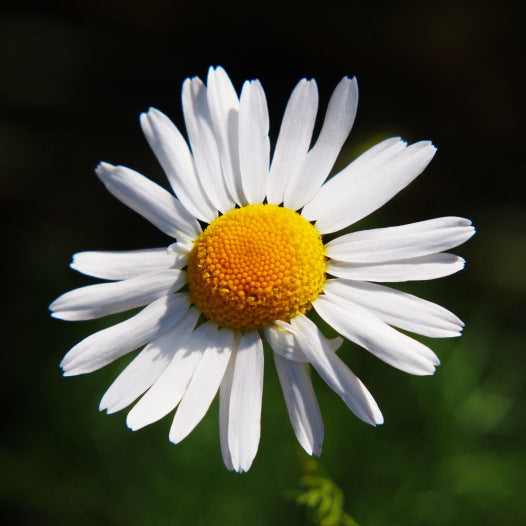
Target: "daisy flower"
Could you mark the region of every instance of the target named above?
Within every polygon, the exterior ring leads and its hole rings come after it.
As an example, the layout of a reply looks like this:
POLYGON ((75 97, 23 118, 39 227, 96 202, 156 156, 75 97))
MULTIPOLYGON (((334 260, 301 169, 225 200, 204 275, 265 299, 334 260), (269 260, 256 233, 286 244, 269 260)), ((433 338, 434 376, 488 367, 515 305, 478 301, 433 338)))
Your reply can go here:
POLYGON ((183 440, 202 419, 219 390, 219 430, 222 455, 228 469, 240 472, 249 470, 259 445, 264 363, 263 339, 270 345, 292 426, 300 445, 310 454, 320 455, 324 434, 322 418, 310 378, 309 363, 358 418, 374 426, 384 421, 373 396, 336 353, 343 339, 327 339, 308 316, 313 310, 337 332, 395 368, 416 375, 431 375, 440 361, 430 349, 397 329, 431 337, 458 337, 464 324, 452 313, 438 305, 378 283, 434 279, 457 272, 465 266, 462 258, 443 252, 464 242, 475 233, 469 219, 445 217, 394 227, 351 232, 324 242, 324 236, 346 229, 384 204, 423 172, 437 150, 429 140, 409 145, 399 138, 388 138, 365 152, 333 177, 327 179, 354 122, 359 92, 356 79, 343 78, 332 94, 320 133, 311 145, 318 104, 316 81, 302 79, 289 96, 271 162, 268 111, 264 90, 258 80, 245 82, 239 97, 223 68, 209 68, 206 85, 197 76, 183 82, 182 103, 188 142, 167 116, 153 108, 140 116, 143 133, 165 172, 173 194, 131 169, 102 162, 95 170, 98 177, 113 195, 173 239, 167 247, 121 252, 83 252, 73 255, 72 269, 110 282, 82 287, 63 294, 50 305, 53 317, 72 321, 92 319, 144 306, 127 320, 88 336, 67 353, 60 364, 66 376, 90 373, 143 346, 104 394, 99 408, 113 414, 135 402, 126 419, 133 431, 159 420, 177 407, 168 437, 174 444, 183 440))

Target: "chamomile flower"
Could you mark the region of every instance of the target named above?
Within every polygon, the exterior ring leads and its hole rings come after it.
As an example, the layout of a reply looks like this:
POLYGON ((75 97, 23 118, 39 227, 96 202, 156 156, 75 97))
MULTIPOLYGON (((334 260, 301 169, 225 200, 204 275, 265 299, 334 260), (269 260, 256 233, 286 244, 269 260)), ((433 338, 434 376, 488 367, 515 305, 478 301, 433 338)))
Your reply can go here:
POLYGON ((295 435, 308 454, 320 455, 324 433, 322 418, 310 378, 309 363, 360 420, 372 425, 382 424, 384 418, 371 394, 336 353, 343 338, 327 339, 308 316, 313 310, 340 334, 396 368, 415 375, 431 375, 440 361, 428 347, 396 329, 432 337, 458 337, 464 325, 454 314, 433 303, 378 283, 433 279, 455 273, 464 267, 462 258, 443 252, 468 240, 475 232, 469 220, 449 216, 395 227, 350 232, 325 242, 324 236, 344 230, 383 205, 421 173, 437 151, 428 140, 409 145, 399 138, 390 138, 369 149, 340 172, 327 179, 354 122, 358 98, 357 79, 343 78, 332 94, 318 139, 311 145, 318 104, 316 81, 301 79, 289 98, 271 161, 267 102, 260 81, 246 81, 239 97, 224 69, 210 67, 206 85, 197 76, 183 82, 182 100, 188 143, 167 116, 154 108, 141 115, 141 127, 172 188, 172 194, 130 168, 101 163, 95 171, 110 192, 172 239, 167 247, 124 252, 82 252, 73 256, 72 269, 109 282, 87 286, 65 293, 50 305, 54 317, 66 320, 88 320, 144 306, 131 318, 89 336, 69 350, 60 364, 66 376, 90 373, 143 346, 106 392, 99 407, 111 414, 134 404, 127 417, 127 426, 136 431, 176 410, 168 438, 178 444, 201 421, 219 390, 219 435, 225 466, 239 472, 249 470, 259 445, 264 363, 263 339, 269 343, 295 435))

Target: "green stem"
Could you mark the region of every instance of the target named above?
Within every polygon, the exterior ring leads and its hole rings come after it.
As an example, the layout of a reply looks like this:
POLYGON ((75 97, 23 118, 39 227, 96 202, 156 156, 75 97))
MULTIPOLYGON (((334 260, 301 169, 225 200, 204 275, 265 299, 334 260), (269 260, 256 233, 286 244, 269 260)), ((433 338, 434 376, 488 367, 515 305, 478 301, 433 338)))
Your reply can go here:
POLYGON ((302 450, 300 450, 300 462, 303 474, 299 481, 299 487, 291 492, 291 494, 298 505, 307 508, 309 516, 315 525, 322 526, 359 526, 357 522, 347 513, 344 510, 344 495, 342 491, 338 486, 328 475, 319 461, 315 458, 309 456, 302 450))

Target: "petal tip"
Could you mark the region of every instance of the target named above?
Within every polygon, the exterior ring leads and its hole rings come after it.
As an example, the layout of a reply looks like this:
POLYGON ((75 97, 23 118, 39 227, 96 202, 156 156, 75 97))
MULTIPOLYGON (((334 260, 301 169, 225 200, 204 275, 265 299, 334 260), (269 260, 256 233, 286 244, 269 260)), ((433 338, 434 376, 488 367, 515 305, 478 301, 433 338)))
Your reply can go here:
POLYGON ((176 445, 182 441, 183 437, 180 436, 179 433, 175 433, 171 432, 169 434, 169 441, 175 445, 176 445))
MULTIPOLYGON (((189 435, 193 428, 189 428, 185 426, 182 426, 176 423, 176 419, 174 419, 173 423, 168 436, 170 442, 176 445, 180 443, 183 440, 189 435)), ((177 419, 177 412, 176 417, 177 419)))
POLYGON ((95 167, 95 172, 98 177, 100 178, 104 177, 104 176, 114 172, 116 168, 115 166, 109 163, 102 161, 95 167))
POLYGON ((311 456, 320 457, 322 453, 322 445, 320 444, 321 445, 317 445, 313 450, 311 454, 311 456))
POLYGON ((149 120, 150 115, 149 114, 151 107, 150 109, 144 112, 140 113, 139 118, 140 125, 144 133, 148 132, 152 129, 151 128, 149 120))
POLYGON ((250 464, 248 467, 242 466, 235 466, 233 469, 236 473, 241 474, 248 472, 249 468, 250 470, 250 464))
POLYGON ((382 413, 375 418, 374 425, 375 427, 384 424, 384 419, 382 413))
POLYGON ((122 409, 122 407, 116 406, 108 406, 106 409, 106 413, 107 415, 111 415, 116 413, 122 409))
POLYGON ((75 256, 69 265, 69 267, 73 270, 78 271, 76 272, 81 272, 81 270, 79 270, 79 265, 75 260, 75 256))
POLYGON ((126 420, 126 424, 128 428, 132 431, 137 431, 141 426, 136 422, 134 417, 133 416, 129 416, 133 414, 130 412, 127 417, 126 420))

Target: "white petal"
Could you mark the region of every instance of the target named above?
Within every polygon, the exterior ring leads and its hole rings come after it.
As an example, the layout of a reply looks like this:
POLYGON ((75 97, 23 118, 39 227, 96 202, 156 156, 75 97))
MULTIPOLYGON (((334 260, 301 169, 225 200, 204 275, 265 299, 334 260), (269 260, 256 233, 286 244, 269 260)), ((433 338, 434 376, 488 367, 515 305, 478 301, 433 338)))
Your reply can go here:
POLYGON ((314 147, 310 150, 306 159, 299 170, 293 174, 285 190, 284 203, 286 207, 296 210, 312 199, 329 174, 352 127, 356 115, 358 99, 358 88, 356 78, 350 79, 344 77, 335 89, 328 106, 322 129, 314 147))
POLYGON ((171 253, 165 248, 150 249, 131 251, 95 251, 81 252, 74 255, 70 267, 75 270, 84 274, 102 279, 117 280, 129 279, 143 274, 169 268, 180 268, 183 266, 182 258, 171 253))
POLYGON ((272 161, 267 190, 267 203, 279 205, 283 202, 285 188, 293 174, 301 167, 306 158, 311 141, 316 118, 318 103, 318 93, 316 81, 303 79, 297 84, 290 97, 283 118, 272 161))
POLYGON ((210 344, 216 331, 216 325, 208 321, 196 329, 177 350, 172 360, 157 380, 127 415, 127 424, 129 428, 135 431, 162 418, 175 408, 183 397, 202 356, 204 351, 210 344))
POLYGON ((232 471, 234 468, 228 442, 229 414, 230 414, 230 401, 232 389, 232 384, 235 359, 240 337, 240 333, 234 334, 234 345, 227 368, 220 386, 219 403, 219 419, 220 441, 221 450, 224 463, 228 470, 232 471))
POLYGON ((173 269, 168 269, 117 282, 86 286, 67 292, 55 300, 49 307, 53 312, 52 317, 72 321, 93 319, 128 310, 148 304, 161 297, 166 296, 180 289, 186 282, 186 272, 173 269))
POLYGON ((307 364, 293 362, 274 353, 275 363, 291 423, 298 441, 308 454, 320 456, 324 437, 324 429, 322 417, 318 402, 312 384, 307 364))
POLYGON ((464 323, 451 312, 436 304, 398 290, 372 283, 351 281, 338 279, 327 281, 324 286, 324 294, 328 296, 335 295, 362 306, 388 324, 396 327, 429 337, 449 337, 460 336, 464 323))
POLYGON ((154 108, 150 108, 148 112, 141 114, 140 121, 143 132, 149 144, 166 174, 172 188, 180 201, 191 214, 201 220, 209 223, 217 216, 217 212, 210 202, 198 181, 194 166, 194 160, 186 142, 180 132, 168 117, 154 108))
POLYGON ((177 264, 175 268, 181 268, 187 265, 189 255, 194 245, 194 241, 178 241, 173 243, 168 246, 167 250, 170 255, 176 259, 177 264))
POLYGON ((186 127, 193 153, 199 179, 208 197, 215 207, 223 213, 227 212, 234 207, 234 203, 229 194, 222 172, 217 140, 214 134, 207 98, 206 87, 198 77, 184 81, 182 93, 183 110, 186 127))
POLYGON ((243 194, 239 164, 238 135, 238 123, 239 101, 237 94, 226 72, 220 67, 215 68, 210 67, 207 79, 207 96, 212 123, 219 150, 224 177, 230 194, 238 205, 243 205, 247 204, 243 194))
POLYGON ((428 141, 422 141, 405 148, 403 142, 395 140, 386 145, 381 143, 364 154, 328 181, 305 207, 301 214, 308 220, 316 220, 316 227, 323 234, 334 232, 346 227, 361 219, 382 206, 417 177, 429 163, 435 154, 436 148, 428 141))
POLYGON ((259 445, 264 362, 263 357, 263 346, 259 334, 255 331, 243 333, 237 350, 233 366, 232 385, 229 403, 228 426, 228 444, 234 470, 238 472, 248 471, 256 454, 259 445))
POLYGON ((177 410, 169 435, 170 441, 177 443, 184 439, 202 419, 208 410, 218 390, 222 380, 232 351, 234 340, 233 332, 228 329, 217 330, 204 352, 186 392, 177 410))
POLYGON ((293 361, 303 363, 308 361, 303 353, 296 343, 293 333, 278 325, 270 325, 264 328, 264 334, 274 353, 293 361))
POLYGON ((350 263, 331 260, 328 265, 327 272, 335 276, 354 280, 386 282, 397 282, 434 279, 450 275, 464 269, 465 262, 462 258, 448 253, 440 253, 423 256, 381 263, 350 263))
POLYGON ((401 152, 405 150, 408 144, 399 137, 393 137, 384 140, 370 148, 348 165, 347 169, 352 165, 354 171, 366 168, 370 171, 378 168, 401 152))
MULTIPOLYGON (((293 334, 285 328, 283 326, 274 324, 268 326, 264 329, 264 333, 267 340, 275 353, 289 360, 297 362, 306 362, 308 361, 301 349, 298 346, 293 334)), ((319 338, 323 339, 325 344, 335 352, 336 352, 343 342, 343 338, 337 337, 332 339, 328 339, 320 333, 319 338)))
POLYGON ((325 245, 327 256, 336 260, 352 262, 369 263, 383 262, 422 256, 444 251, 460 245, 469 239, 475 232, 469 220, 457 217, 444 217, 400 226, 360 231, 341 236, 325 245))
POLYGON ((93 334, 83 340, 73 347, 65 356, 60 365, 64 369, 64 376, 69 376, 88 373, 97 370, 124 355, 151 341, 170 328, 185 314, 189 307, 189 297, 184 293, 178 293, 157 300, 129 319, 93 334))
POLYGON ((435 354, 426 346, 392 328, 364 308, 340 298, 337 299, 333 296, 321 296, 312 304, 320 316, 331 326, 341 334, 350 340, 363 347, 383 361, 403 371, 417 375, 425 375, 434 374, 435 366, 440 363, 435 354))
POLYGON ((269 167, 270 143, 268 134, 269 128, 269 118, 267 104, 264 91, 259 81, 246 81, 241 92, 239 115, 239 154, 243 191, 248 204, 259 204, 263 202, 266 194, 269 167))
POLYGON ((383 417, 374 399, 362 382, 358 379, 346 365, 319 337, 320 332, 312 321, 303 315, 299 315, 290 322, 295 331, 295 336, 310 362, 330 388, 338 394, 355 415, 368 424, 375 425, 383 423, 383 417))
POLYGON ((158 185, 137 172, 122 166, 114 166, 107 163, 100 163, 96 169, 96 173, 109 191, 122 202, 144 217, 167 235, 176 238, 180 237, 194 239, 200 234, 201 228, 196 220, 176 198, 158 185))
POLYGON ((176 352, 184 343, 193 331, 201 312, 194 307, 190 307, 186 314, 179 320, 175 326, 147 345, 121 373, 105 393, 100 403, 99 410, 107 410, 108 415, 117 412, 128 406, 147 390, 156 381, 172 360, 176 352))

